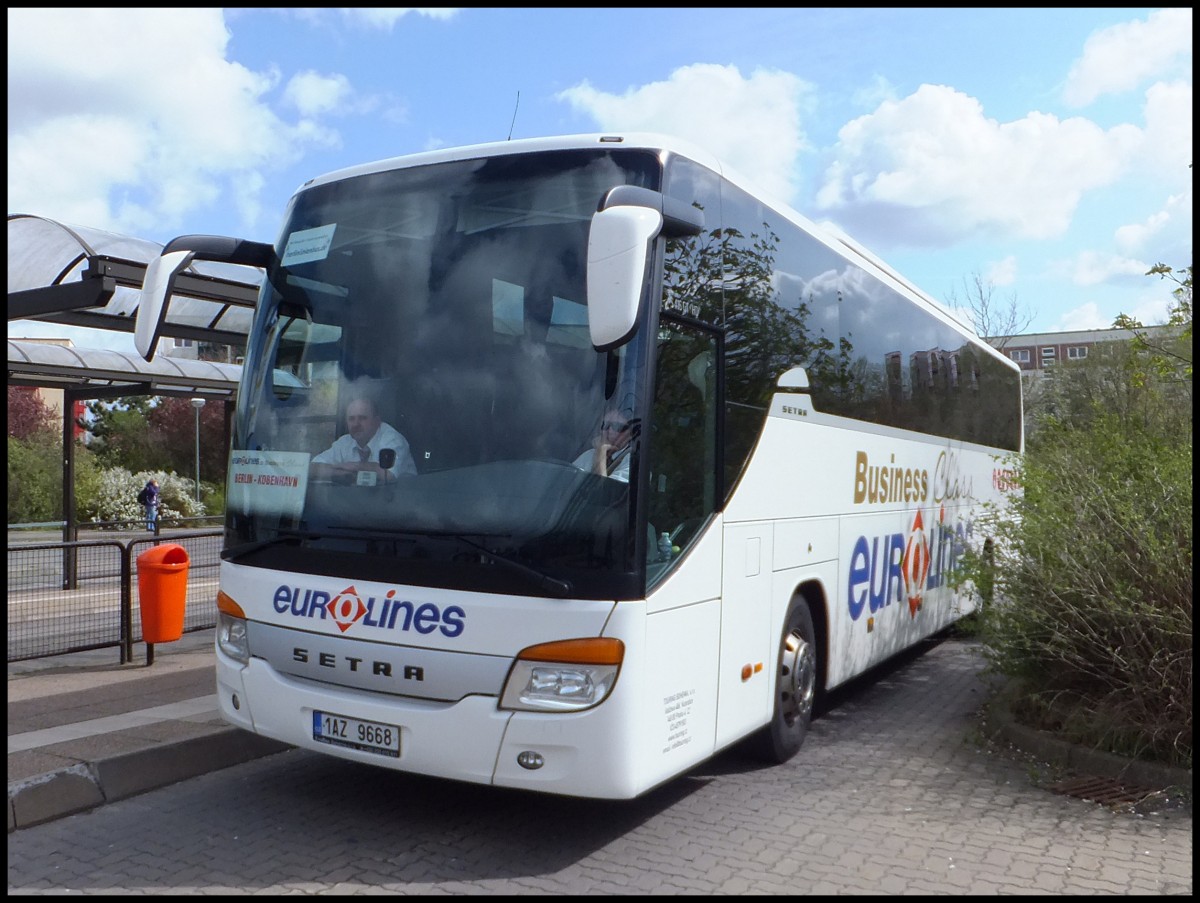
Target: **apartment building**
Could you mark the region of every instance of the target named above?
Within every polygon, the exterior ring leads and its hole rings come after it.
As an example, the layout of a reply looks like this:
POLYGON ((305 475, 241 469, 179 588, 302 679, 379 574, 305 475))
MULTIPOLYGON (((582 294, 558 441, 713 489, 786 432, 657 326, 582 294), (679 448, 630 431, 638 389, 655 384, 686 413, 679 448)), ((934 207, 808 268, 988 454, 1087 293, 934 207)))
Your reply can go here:
MULTIPOLYGON (((1060 362, 1087 359, 1090 350, 1098 343, 1108 341, 1128 341, 1134 337, 1135 331, 1127 329, 1111 328, 1105 329, 1023 334, 1011 336, 989 337, 987 341, 1017 363, 1026 377, 1037 378, 1044 374, 1046 370, 1060 362)), ((1152 326, 1139 331, 1152 335, 1170 328, 1163 326, 1152 326)))

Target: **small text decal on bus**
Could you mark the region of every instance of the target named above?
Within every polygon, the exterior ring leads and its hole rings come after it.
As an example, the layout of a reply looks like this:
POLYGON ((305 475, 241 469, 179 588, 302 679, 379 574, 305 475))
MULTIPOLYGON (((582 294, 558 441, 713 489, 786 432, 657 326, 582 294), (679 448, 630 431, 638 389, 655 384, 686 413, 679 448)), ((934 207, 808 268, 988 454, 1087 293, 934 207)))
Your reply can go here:
POLYGON ((854 504, 880 504, 902 502, 923 502, 931 500, 936 503, 969 499, 972 495, 972 479, 963 472, 959 454, 942 450, 936 462, 932 479, 927 469, 897 465, 893 453, 886 463, 872 462, 866 451, 856 451, 855 462, 853 500, 854 504))
POLYGON ((871 463, 866 452, 861 450, 856 453, 853 504, 924 501, 928 499, 929 476, 926 470, 910 467, 896 466, 894 453, 886 464, 871 463))
POLYGON ((362 599, 353 585, 332 596, 327 591, 280 585, 274 593, 273 606, 278 613, 301 618, 331 619, 344 634, 357 623, 367 627, 406 631, 413 630, 420 634, 426 635, 438 630, 446 637, 452 638, 464 633, 466 612, 460 607, 453 605, 442 608, 432 603, 419 603, 394 598, 397 591, 390 589, 382 600, 372 596, 362 599))

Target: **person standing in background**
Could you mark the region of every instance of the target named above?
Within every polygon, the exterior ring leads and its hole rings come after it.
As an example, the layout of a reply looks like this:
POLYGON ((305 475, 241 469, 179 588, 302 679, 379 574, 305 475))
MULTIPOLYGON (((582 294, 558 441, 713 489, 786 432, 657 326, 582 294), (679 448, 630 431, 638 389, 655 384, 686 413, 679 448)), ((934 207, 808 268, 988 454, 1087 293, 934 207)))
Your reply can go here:
POLYGON ((151 478, 146 484, 141 495, 145 512, 147 530, 153 532, 155 528, 159 503, 159 484, 156 478, 151 478))

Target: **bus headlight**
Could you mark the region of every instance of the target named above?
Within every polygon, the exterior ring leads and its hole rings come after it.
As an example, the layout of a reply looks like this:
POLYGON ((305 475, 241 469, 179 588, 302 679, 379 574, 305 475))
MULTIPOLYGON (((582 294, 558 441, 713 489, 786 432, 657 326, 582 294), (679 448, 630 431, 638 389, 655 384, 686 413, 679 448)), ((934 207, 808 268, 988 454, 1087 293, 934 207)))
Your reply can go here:
POLYGON ((587 638, 546 643, 526 648, 519 653, 506 681, 500 703, 500 709, 520 711, 578 711, 598 705, 609 695, 617 679, 623 659, 624 645, 620 640, 608 638, 587 638))
POLYGON ((223 653, 243 665, 248 664, 249 654, 246 618, 241 608, 225 593, 219 591, 217 601, 218 613, 216 633, 217 646, 223 653))

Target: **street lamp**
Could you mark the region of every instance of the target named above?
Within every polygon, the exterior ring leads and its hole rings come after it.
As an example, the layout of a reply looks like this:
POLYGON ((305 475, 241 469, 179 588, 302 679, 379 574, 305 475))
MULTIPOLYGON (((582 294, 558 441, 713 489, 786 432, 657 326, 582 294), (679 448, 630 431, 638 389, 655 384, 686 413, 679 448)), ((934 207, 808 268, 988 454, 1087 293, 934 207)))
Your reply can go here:
POLYGON ((195 411, 195 495, 197 506, 199 506, 200 500, 200 439, 199 435, 200 417, 200 410, 206 403, 204 398, 195 397, 191 399, 191 403, 195 411))

